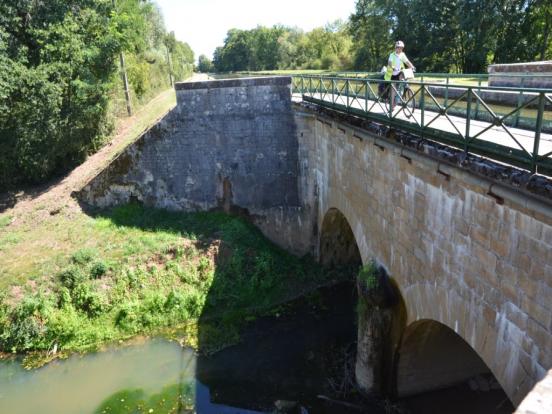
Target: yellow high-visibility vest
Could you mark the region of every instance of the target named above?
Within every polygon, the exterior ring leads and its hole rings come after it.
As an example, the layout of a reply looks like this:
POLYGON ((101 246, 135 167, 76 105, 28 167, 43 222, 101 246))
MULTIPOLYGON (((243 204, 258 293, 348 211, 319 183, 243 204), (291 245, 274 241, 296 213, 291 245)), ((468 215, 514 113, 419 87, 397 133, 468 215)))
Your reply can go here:
POLYGON ((384 76, 384 80, 391 80, 394 71, 398 72, 405 68, 405 64, 409 61, 404 52, 401 52, 398 56, 394 51, 389 55, 387 67, 387 70, 384 76), (388 63, 391 62, 391 65, 388 63))

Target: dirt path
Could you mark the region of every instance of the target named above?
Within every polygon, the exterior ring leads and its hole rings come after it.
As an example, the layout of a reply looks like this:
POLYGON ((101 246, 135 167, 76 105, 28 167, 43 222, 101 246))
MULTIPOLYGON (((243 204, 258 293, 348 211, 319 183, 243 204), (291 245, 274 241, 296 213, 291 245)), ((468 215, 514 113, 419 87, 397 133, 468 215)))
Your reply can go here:
MULTIPOLYGON (((112 140, 97 152, 87 158, 85 162, 77 167, 64 177, 52 181, 43 185, 25 189, 16 193, 0 195, 0 213, 5 213, 12 217, 12 226, 32 219, 34 221, 41 216, 55 215, 62 210, 80 210, 80 206, 71 195, 74 191, 78 191, 91 179, 107 166, 112 158, 142 133, 132 134, 132 130, 151 110, 159 110, 160 101, 167 100, 170 94, 174 94, 174 90, 170 89, 160 94, 134 113, 132 117, 118 120, 112 140)), ((209 76, 205 74, 195 74, 185 82, 210 80, 209 76)), ((157 121, 153 121, 143 125, 145 129, 157 121)), ((161 116, 167 111, 165 110, 157 116, 161 116)))

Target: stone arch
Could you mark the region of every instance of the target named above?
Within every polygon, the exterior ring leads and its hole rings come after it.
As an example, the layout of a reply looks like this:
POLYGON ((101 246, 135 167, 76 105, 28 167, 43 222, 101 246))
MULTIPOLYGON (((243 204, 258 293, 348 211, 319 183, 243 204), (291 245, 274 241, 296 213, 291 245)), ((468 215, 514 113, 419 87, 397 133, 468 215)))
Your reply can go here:
POLYGON ((474 349, 458 334, 445 324, 429 319, 422 319, 412 323, 405 329, 398 351, 396 367, 396 387, 398 396, 403 397, 450 387, 463 383, 471 379, 477 378, 484 382, 478 386, 485 387, 495 387, 497 382, 490 369, 474 349))
POLYGON ((319 259, 321 263, 326 266, 340 266, 345 265, 358 266, 362 265, 362 260, 359 248, 354 234, 349 222, 343 213, 336 208, 330 208, 326 213, 323 220, 321 228, 319 246, 319 259))
POLYGON ((477 298, 475 294, 465 297, 459 294, 458 289, 436 283, 416 283, 411 285, 399 287, 406 307, 406 325, 400 340, 395 343, 395 356, 394 361, 396 390, 401 393, 398 379, 399 375, 400 360, 405 354, 403 346, 412 328, 416 327, 418 322, 429 320, 442 325, 446 327, 464 341, 468 347, 472 349, 484 363, 499 383, 511 402, 516 406, 526 396, 532 384, 526 368, 521 364, 519 343, 522 333, 515 330, 515 326, 505 318, 507 310, 504 306, 495 311, 488 305, 477 298))

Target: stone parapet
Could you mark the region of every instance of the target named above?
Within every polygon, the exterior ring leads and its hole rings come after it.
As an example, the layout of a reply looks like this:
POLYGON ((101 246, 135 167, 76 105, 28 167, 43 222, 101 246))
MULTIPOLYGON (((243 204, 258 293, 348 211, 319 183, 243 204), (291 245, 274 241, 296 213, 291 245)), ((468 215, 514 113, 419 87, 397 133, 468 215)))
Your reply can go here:
POLYGON ((506 87, 544 88, 547 89, 552 89, 552 61, 541 61, 539 62, 532 62, 508 64, 500 64, 490 65, 488 69, 489 75, 489 86, 506 87))

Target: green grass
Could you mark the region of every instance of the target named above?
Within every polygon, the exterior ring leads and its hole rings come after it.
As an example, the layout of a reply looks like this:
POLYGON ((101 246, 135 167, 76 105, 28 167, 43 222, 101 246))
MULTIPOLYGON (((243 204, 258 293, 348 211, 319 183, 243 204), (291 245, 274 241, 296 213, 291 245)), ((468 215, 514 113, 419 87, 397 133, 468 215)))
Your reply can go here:
MULTIPOLYGON (((117 153, 137 138, 157 120, 171 109, 176 106, 176 95, 173 87, 162 92, 147 104, 134 111, 133 120, 128 126, 123 126, 122 129, 123 138, 115 150, 115 154, 117 153)), ((118 127, 121 128, 121 122, 125 122, 125 116, 121 116, 118 127)))
POLYGON ((7 226, 11 223, 12 219, 12 217, 8 215, 4 215, 6 216, 0 216, 0 229, 1 229, 7 226))
POLYGON ((2 276, 3 291, 11 292, 0 299, 0 351, 26 353, 37 351, 41 357, 54 348, 63 352, 92 350, 104 343, 123 339, 139 334, 154 334, 166 329, 169 336, 176 337, 206 352, 212 352, 239 340, 239 331, 245 320, 267 312, 270 308, 335 277, 308 259, 299 259, 274 246, 253 226, 241 219, 221 213, 174 213, 128 205, 91 216, 80 216, 76 222, 61 218, 41 228, 21 232, 15 247, 11 247, 9 257, 49 233, 51 244, 27 262, 24 274, 13 256, 2 276), (56 244, 64 252, 51 250, 56 244), (27 283, 30 276, 35 283, 27 283))

